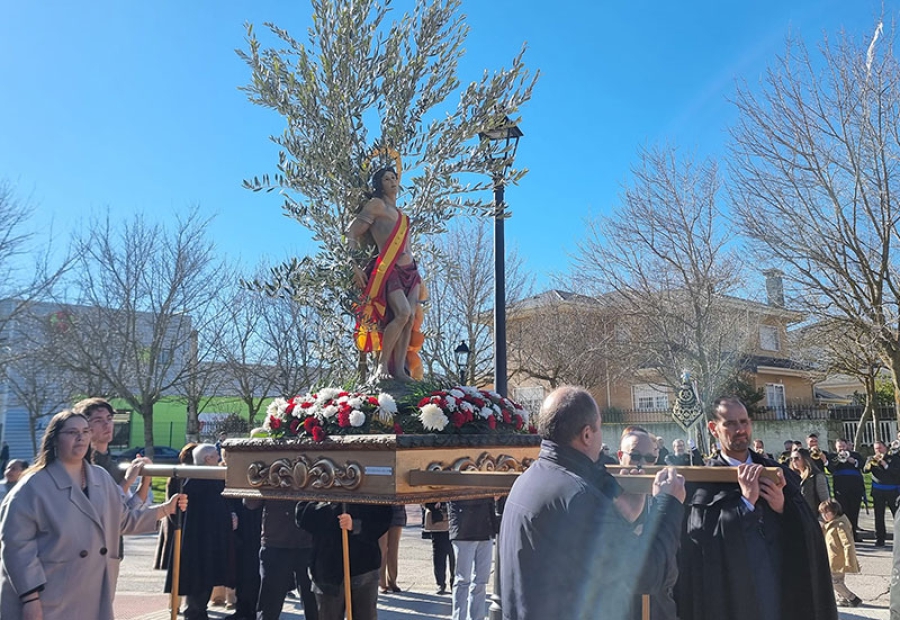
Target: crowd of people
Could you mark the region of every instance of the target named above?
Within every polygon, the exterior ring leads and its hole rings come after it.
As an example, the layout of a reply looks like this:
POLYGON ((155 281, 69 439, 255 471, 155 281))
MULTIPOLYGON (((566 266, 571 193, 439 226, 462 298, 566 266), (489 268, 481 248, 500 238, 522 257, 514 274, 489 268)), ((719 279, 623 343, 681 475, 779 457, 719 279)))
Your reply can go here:
MULTIPOLYGON (((854 543, 860 541, 859 514, 865 493, 863 472, 871 472, 877 547, 886 544, 885 510, 896 511, 900 487, 900 451, 877 441, 874 455, 866 460, 842 437, 831 452, 820 448, 817 435, 809 434, 804 445, 790 439, 776 459, 753 434, 746 408, 735 398, 719 398, 707 426, 717 448, 705 458, 689 440, 677 439, 665 450, 663 439, 638 426, 625 427, 614 455, 603 439, 599 409, 588 391, 564 386, 547 396, 536 421, 542 441, 539 457, 513 485, 500 518, 495 498, 433 503, 422 506, 423 536, 431 539, 436 595, 451 594, 452 620, 483 620, 487 613, 486 593, 495 538, 499 547, 503 617, 512 620, 549 617, 635 619, 646 609, 654 620, 731 618, 836 619, 836 605, 857 606, 863 601, 845 585, 844 575, 860 571, 854 543), (686 481, 677 468, 735 466, 738 482, 686 481), (634 475, 658 465, 650 493, 626 490, 609 470, 613 464, 621 475, 634 475)), ((150 478, 139 474, 149 459, 139 457, 121 469, 109 453, 113 410, 107 401, 92 397, 52 417, 33 465, 8 459, 0 489, 0 613, 4 619, 110 618, 125 534, 160 531, 155 567, 167 571, 165 591, 172 591, 174 570, 172 536, 177 508, 184 511, 178 589, 186 620, 206 620, 218 586, 231 589, 231 619, 279 619, 286 597, 297 590, 307 619, 339 620, 345 613, 342 529, 348 534, 352 616, 362 620, 377 618, 378 595, 402 592, 397 555, 407 512, 405 506, 225 499, 222 480, 168 481, 164 504, 150 504, 150 478)), ((228 454, 219 444, 186 444, 178 458, 184 464, 222 466, 228 454)))

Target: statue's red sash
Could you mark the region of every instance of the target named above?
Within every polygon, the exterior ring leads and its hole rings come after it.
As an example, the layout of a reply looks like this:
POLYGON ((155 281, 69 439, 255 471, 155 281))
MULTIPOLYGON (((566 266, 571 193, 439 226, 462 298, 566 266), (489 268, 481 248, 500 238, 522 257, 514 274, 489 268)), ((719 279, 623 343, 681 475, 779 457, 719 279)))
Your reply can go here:
POLYGON ((386 315, 387 305, 385 290, 386 282, 405 246, 409 232, 408 217, 401 212, 388 239, 376 260, 361 300, 356 310, 357 318, 355 337, 356 346, 363 352, 381 351, 381 327, 386 315))

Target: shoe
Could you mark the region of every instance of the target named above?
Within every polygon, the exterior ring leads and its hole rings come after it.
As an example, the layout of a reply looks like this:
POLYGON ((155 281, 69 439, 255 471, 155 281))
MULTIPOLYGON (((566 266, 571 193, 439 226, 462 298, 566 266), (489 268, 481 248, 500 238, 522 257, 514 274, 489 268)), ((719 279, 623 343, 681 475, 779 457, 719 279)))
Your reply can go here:
POLYGON ((448 594, 448 591, 445 585, 440 585, 435 593, 438 595, 444 595, 448 594))
POLYGON ((884 541, 876 541, 874 545, 874 547, 879 548, 885 548, 886 546, 884 541))
POLYGON ((852 607, 857 607, 861 605, 862 604, 862 600, 857 596, 855 596, 852 600, 848 601, 848 605, 852 607))
POLYGON ((383 594, 389 593, 391 590, 386 587, 380 587, 380 592, 383 594))
POLYGON ((402 589, 395 584, 393 585, 392 585, 390 589, 395 593, 403 592, 402 591, 402 589))
POLYGON ((236 605, 233 603, 228 603, 225 605, 225 609, 231 611, 232 611, 236 609, 236 605))

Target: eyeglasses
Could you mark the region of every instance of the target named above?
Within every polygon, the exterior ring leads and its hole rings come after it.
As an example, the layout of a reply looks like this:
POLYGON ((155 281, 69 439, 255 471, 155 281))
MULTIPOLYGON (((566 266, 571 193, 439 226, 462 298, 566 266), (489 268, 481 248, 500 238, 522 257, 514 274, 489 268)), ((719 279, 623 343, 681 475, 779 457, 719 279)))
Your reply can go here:
POLYGON ((648 465, 655 464, 658 458, 657 455, 651 454, 642 454, 634 452, 628 454, 630 461, 635 464, 639 463, 642 461, 648 465))
POLYGON ((85 429, 81 431, 72 429, 73 430, 68 430, 62 431, 58 434, 66 436, 71 439, 73 439, 80 436, 80 437, 89 438, 92 434, 91 429, 85 429))

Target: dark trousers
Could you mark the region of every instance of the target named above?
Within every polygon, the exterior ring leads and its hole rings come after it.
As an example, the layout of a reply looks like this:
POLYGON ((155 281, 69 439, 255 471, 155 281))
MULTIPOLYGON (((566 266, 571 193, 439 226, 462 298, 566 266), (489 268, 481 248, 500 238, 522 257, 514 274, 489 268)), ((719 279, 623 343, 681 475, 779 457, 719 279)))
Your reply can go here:
POLYGON ((876 544, 884 544, 886 536, 885 517, 885 507, 889 508, 894 518, 896 515, 896 502, 898 498, 898 493, 895 489, 891 491, 875 489, 873 487, 872 492, 873 504, 875 516, 876 544))
POLYGON ((262 547, 259 553, 261 578, 257 611, 257 620, 279 620, 287 592, 295 588, 299 588, 306 620, 319 620, 317 600, 312 591, 309 571, 312 549, 295 549, 271 547, 262 547))
POLYGON ((214 587, 210 586, 193 594, 186 595, 186 605, 184 615, 184 620, 208 620, 207 606, 214 587))
POLYGON ((449 564, 450 585, 453 585, 453 576, 455 572, 455 557, 452 545, 449 538, 449 532, 430 532, 431 537, 433 557, 433 567, 436 584, 443 589, 447 584, 446 576, 447 574, 446 569, 449 564))
MULTIPOLYGON (((352 612, 354 620, 377 620, 377 607, 379 576, 380 570, 376 570, 351 577, 351 592, 352 612)), ((313 588, 319 608, 319 620, 342 620, 345 616, 345 596, 343 584, 322 584, 314 583, 313 588)))
POLYGON ((848 518, 852 525, 854 533, 858 531, 858 521, 860 509, 863 497, 865 493, 865 485, 862 476, 853 476, 837 475, 833 477, 833 483, 835 499, 840 503, 844 513, 848 518))

